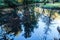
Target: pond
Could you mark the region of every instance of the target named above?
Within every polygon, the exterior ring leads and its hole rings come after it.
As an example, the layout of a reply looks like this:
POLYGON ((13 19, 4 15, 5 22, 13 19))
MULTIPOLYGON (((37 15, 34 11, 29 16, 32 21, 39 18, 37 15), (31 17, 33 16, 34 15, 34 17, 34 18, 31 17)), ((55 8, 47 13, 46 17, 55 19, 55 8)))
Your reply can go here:
MULTIPOLYGON (((7 12, 7 13, 6 12, 3 12, 1 13, 2 16, 1 16, 1 18, 0 18, 0 23, 2 23, 0 26, 2 27, 0 27, 0 40, 59 40, 60 39, 60 15, 59 16, 57 12, 55 12, 56 10, 54 11, 55 13, 53 16, 49 16, 49 13, 47 13, 46 11, 44 13, 43 10, 37 11, 37 12, 35 12, 33 11, 33 7, 26 7, 26 9, 24 8, 24 10, 22 9, 22 10, 20 10, 17 12, 17 14, 13 14, 16 13, 14 10, 12 13, 9 11, 9 12, 7 12), (40 14, 39 12, 42 11, 40 14), (52 17, 55 19, 53 20, 52 17), (6 13, 6 14, 5 13, 6 13), (45 14, 46 13, 46 14, 45 14)), ((38 7, 35 7, 36 8, 35 11, 39 9, 42 9, 38 7)), ((53 13, 52 11, 54 10, 51 10, 51 13, 53 13)), ((40 6, 38 5, 38 6, 40 6)))

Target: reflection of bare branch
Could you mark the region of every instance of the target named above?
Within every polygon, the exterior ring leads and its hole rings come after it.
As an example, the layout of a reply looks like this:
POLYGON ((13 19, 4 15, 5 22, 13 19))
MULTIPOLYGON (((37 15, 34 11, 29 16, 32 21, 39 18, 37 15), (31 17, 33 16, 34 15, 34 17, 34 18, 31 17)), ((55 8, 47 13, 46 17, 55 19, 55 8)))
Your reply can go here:
POLYGON ((60 27, 57 27, 57 29, 60 35, 60 27))

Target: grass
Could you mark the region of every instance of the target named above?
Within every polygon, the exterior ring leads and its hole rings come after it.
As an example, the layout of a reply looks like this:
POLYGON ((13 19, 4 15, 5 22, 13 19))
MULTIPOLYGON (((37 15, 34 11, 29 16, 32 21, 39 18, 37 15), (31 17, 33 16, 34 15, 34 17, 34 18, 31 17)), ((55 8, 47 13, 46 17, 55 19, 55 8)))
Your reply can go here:
POLYGON ((60 9, 60 3, 47 3, 47 4, 43 6, 45 7, 57 7, 58 8, 59 7, 60 9))

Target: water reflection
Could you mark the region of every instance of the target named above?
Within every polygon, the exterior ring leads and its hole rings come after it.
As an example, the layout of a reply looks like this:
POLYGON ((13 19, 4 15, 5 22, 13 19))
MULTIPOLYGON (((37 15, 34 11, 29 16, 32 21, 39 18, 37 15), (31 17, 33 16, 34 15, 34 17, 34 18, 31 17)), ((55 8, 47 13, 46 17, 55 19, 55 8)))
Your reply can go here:
MULTIPOLYGON (((38 7, 38 9, 39 11, 36 12, 36 9, 37 7, 35 7, 35 11, 33 11, 34 9, 33 5, 32 7, 28 7, 28 6, 24 8, 21 9, 18 9, 18 10, 12 9, 13 10, 3 11, 1 12, 1 15, 0 15, 1 17, 0 17, 0 26, 2 26, 0 28, 1 31, 0 31, 0 35, 2 35, 0 36, 0 39, 2 39, 3 40, 4 39, 4 40, 14 40, 14 37, 16 37, 17 35, 22 33, 23 36, 26 38, 31 38, 32 35, 32 33, 33 35, 38 35, 37 37, 35 36, 32 37, 32 40, 36 39, 35 40, 57 40, 60 39, 59 37, 57 38, 57 37, 55 37, 56 36, 56 34, 58 34, 58 31, 60 33, 60 15, 59 16, 57 12, 55 12, 56 10, 53 12, 50 10, 50 13, 48 9, 48 13, 44 9, 38 7), (44 13, 43 11, 45 11, 44 13), (52 13, 54 13, 53 15, 52 13), (35 28, 37 28, 36 30, 35 28), (42 9, 42 10, 39 9, 42 9), (10 11, 8 12, 8 11, 10 11), (40 12, 40 11, 42 11, 40 12), (55 22, 57 22, 55 23, 55 22), (22 25, 24 25, 22 26, 22 25), (52 33, 52 32, 54 32, 52 33), (49 34, 51 34, 49 35, 49 34), (33 39, 33 38, 35 38, 33 39), (45 13, 46 13, 46 14, 45 13), (51 14, 50 14, 51 13, 51 14), (58 20, 57 20, 58 19, 58 20), (24 30, 23 30, 24 29, 24 30), (24 32, 23 31, 24 31, 24 32), (23 33, 22 32, 23 32, 23 33), (57 33, 56 32, 57 32, 57 33), (34 33, 34 34, 33 33, 34 33), (56 33, 56 34, 55 34, 56 33), (38 38, 38 39, 37 39, 38 38)), ((24 38, 23 40, 25 40, 24 38)), ((60 35, 60 34, 59 35, 60 35)), ((58 35, 57 35, 58 36, 58 35)), ((22 37, 22 36, 21 36, 22 37)))
POLYGON ((2 39, 7 40, 9 39, 7 35, 12 34, 15 36, 17 35, 19 31, 21 32, 22 31, 20 22, 21 22, 19 18, 19 17, 14 10, 10 11, 9 9, 10 12, 5 11, 3 12, 2 10, 1 14, 1 18, 0 21, 1 25, 2 33, 1 33, 3 37, 0 39, 4 40, 2 39), (4 30, 4 34, 3 32, 4 30), (2 26, 3 25, 5 26, 2 26))
MULTIPOLYGON (((14 36, 15 37, 17 34, 23 30, 21 25, 24 25, 24 36, 25 38, 31 37, 31 33, 34 32, 34 28, 36 28, 37 27, 36 24, 37 24, 37 19, 35 18, 36 16, 34 15, 34 13, 32 13, 31 15, 29 9, 24 9, 24 10, 18 10, 18 12, 14 11, 15 9, 14 9, 11 11, 10 9, 9 12, 6 11, 3 11, 1 12, 0 22, 1 24, 0 23, 3 32, 4 31, 5 33, 3 33, 3 34, 1 33, 2 34, 2 38, 0 38, 1 39, 3 40, 4 39, 4 40, 12 40, 15 39, 12 36, 14 36), (10 37, 12 37, 11 39, 10 37), (11 35, 13 35, 11 36, 11 35), (3 26, 2 26, 3 25, 3 26)), ((0 29, 1 30, 1 29, 0 29)))
POLYGON ((30 14, 30 10, 29 12, 27 8, 24 12, 24 18, 23 16, 24 20, 23 18, 24 22, 23 25, 24 23, 24 29, 25 33, 24 34, 25 38, 30 37, 31 37, 31 32, 33 32, 35 27, 37 23, 37 21, 35 17, 34 13, 30 14))

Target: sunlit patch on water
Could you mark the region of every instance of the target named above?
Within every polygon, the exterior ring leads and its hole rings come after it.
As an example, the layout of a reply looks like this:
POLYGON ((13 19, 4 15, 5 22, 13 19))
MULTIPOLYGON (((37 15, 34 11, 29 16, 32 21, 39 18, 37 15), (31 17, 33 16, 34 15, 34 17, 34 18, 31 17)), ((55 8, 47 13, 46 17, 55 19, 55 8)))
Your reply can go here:
POLYGON ((60 20, 60 13, 59 15, 56 11, 53 16, 52 14, 52 18, 54 18, 56 20, 60 20))

